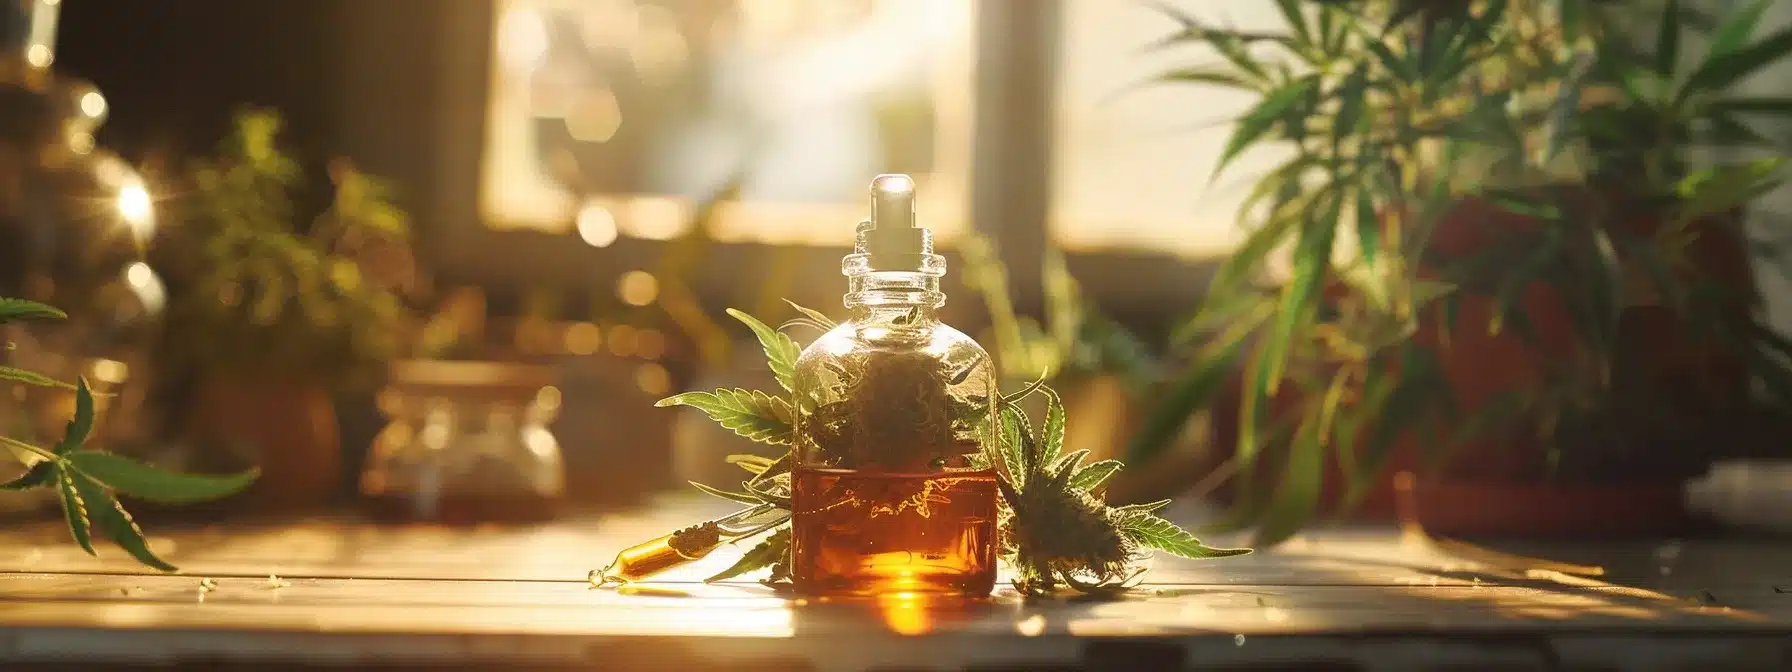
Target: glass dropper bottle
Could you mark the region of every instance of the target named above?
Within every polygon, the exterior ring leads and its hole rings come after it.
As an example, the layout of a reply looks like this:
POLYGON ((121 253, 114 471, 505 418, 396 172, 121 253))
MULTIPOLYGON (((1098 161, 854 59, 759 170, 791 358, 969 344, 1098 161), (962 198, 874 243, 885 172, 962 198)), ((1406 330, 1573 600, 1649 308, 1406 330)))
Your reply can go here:
POLYGON ((947 300, 938 285, 946 270, 945 258, 935 253, 931 231, 917 225, 914 181, 905 175, 881 175, 871 185, 871 219, 859 225, 854 252, 843 259, 842 270, 849 282, 844 301, 852 316, 803 350, 794 370, 793 393, 799 410, 794 434, 792 576, 799 591, 823 594, 934 592, 988 595, 995 579, 996 483, 985 448, 994 444, 996 376, 986 351, 967 335, 940 322, 935 311, 947 300))

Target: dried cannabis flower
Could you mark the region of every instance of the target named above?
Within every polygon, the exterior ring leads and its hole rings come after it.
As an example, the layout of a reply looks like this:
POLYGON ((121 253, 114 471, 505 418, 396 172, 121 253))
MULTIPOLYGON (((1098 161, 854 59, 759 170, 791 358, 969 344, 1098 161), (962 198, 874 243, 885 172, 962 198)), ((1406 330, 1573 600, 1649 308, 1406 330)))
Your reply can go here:
POLYGON ((1204 546, 1193 535, 1154 513, 1170 501, 1111 508, 1095 494, 1098 487, 1122 467, 1113 459, 1082 466, 1086 450, 1061 455, 1066 421, 1061 401, 1053 391, 1039 383, 1002 401, 1004 474, 998 474, 998 484, 1007 510, 1001 519, 1002 555, 1017 572, 1014 587, 1029 596, 1053 592, 1059 580, 1082 592, 1097 592, 1126 589, 1145 572, 1141 564, 1153 548, 1186 558, 1219 558, 1249 553, 1249 549, 1217 549, 1204 546), (1014 403, 1036 389, 1047 395, 1047 415, 1043 437, 1036 437, 1024 413, 1014 403))
POLYGON ((954 453, 950 398, 944 365, 930 354, 913 351, 871 351, 863 357, 862 373, 848 384, 844 402, 846 432, 851 440, 845 447, 850 463, 861 465, 877 465, 890 470, 912 473, 937 469, 941 460, 954 453))

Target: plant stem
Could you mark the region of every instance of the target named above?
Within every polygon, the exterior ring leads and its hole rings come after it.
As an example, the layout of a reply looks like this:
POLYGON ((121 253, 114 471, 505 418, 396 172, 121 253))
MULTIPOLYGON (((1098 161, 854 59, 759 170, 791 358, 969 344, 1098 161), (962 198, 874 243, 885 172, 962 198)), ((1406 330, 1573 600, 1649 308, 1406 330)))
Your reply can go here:
POLYGON ((25 451, 36 455, 46 460, 52 461, 60 459, 58 455, 45 449, 37 447, 37 446, 4 436, 0 436, 0 443, 10 447, 25 451))

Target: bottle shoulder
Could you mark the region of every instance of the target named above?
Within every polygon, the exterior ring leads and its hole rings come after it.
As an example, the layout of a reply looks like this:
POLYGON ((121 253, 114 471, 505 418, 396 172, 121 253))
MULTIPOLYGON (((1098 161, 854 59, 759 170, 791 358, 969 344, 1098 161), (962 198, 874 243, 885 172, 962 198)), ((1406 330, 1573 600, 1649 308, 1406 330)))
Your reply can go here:
POLYGON ((977 360, 987 365, 989 358, 987 351, 974 339, 950 325, 936 321, 913 325, 901 326, 855 320, 841 323, 819 337, 802 350, 797 365, 812 364, 874 353, 899 353, 914 352, 944 360, 977 360))
POLYGON ((798 386, 832 387, 871 372, 908 364, 934 372, 955 388, 968 384, 979 389, 994 385, 995 370, 988 352, 971 337, 953 327, 937 321, 914 325, 899 326, 853 321, 847 321, 828 331, 803 350, 795 366, 795 378, 798 386))

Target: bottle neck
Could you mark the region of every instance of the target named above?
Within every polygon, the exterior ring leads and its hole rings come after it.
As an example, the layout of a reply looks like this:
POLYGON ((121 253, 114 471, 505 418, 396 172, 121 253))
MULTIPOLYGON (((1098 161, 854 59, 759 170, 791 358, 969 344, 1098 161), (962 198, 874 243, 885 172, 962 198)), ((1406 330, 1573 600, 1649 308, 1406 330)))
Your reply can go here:
POLYGON ((851 276, 849 280, 849 292, 844 296, 846 306, 854 311, 869 314, 918 312, 927 317, 932 317, 934 311, 945 303, 945 296, 939 289, 939 276, 922 272, 888 271, 874 271, 851 276))

